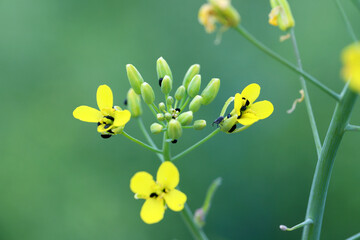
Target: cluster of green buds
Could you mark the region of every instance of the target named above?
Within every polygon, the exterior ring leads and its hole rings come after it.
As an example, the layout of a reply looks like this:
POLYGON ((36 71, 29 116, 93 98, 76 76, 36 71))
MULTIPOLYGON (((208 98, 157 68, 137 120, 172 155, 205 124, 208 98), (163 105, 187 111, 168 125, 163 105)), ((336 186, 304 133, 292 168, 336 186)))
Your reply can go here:
POLYGON ((164 96, 164 100, 155 105, 155 94, 151 85, 144 81, 140 73, 133 65, 129 64, 126 66, 128 79, 132 88, 128 92, 126 103, 133 117, 138 117, 142 114, 141 97, 148 106, 156 118, 156 122, 151 125, 150 129, 153 134, 158 134, 166 131, 167 135, 167 139, 175 144, 181 136, 184 128, 192 128, 196 130, 202 130, 206 125, 206 120, 197 120, 193 122, 194 113, 198 112, 201 106, 210 104, 214 100, 218 93, 220 86, 220 79, 214 78, 209 82, 202 92, 200 92, 201 84, 200 65, 196 64, 192 65, 186 73, 182 83, 176 90, 173 96, 170 95, 173 88, 173 76, 170 68, 167 62, 161 56, 157 61, 156 66, 158 83, 164 96), (188 111, 184 110, 189 105, 188 111))

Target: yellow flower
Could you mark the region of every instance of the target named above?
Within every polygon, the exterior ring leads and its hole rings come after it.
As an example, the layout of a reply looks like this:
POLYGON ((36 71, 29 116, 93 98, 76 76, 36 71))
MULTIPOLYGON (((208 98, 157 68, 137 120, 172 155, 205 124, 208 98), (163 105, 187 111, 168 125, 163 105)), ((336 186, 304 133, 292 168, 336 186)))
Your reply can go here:
POLYGON ((285 31, 295 25, 295 22, 291 12, 290 6, 286 0, 270 0, 270 2, 272 9, 269 15, 269 24, 273 25, 274 26, 279 26, 279 28, 283 31, 285 31))
POLYGON ((357 42, 345 48, 342 53, 342 60, 343 64, 342 75, 345 81, 350 81, 349 85, 352 90, 357 92, 360 93, 360 42, 357 42))
POLYGON ((144 171, 135 173, 130 182, 130 188, 135 194, 135 198, 140 198, 146 200, 142 207, 140 214, 141 218, 145 223, 150 224, 156 223, 162 220, 165 212, 166 207, 165 204, 173 211, 180 211, 182 210, 187 199, 186 195, 179 190, 175 189, 179 182, 179 174, 178 170, 174 164, 168 161, 162 163, 157 172, 157 181, 155 182, 150 174, 144 171))
POLYGON ((106 85, 102 85, 98 87, 96 96, 97 100, 97 104, 100 110, 87 106, 79 106, 73 111, 73 115, 75 118, 85 122, 90 122, 98 124, 97 131, 100 132, 103 138, 107 138, 114 134, 122 133, 121 132, 127 122, 130 120, 131 114, 128 110, 123 110, 117 106, 113 106, 113 94, 110 88, 106 85))
POLYGON ((250 125, 256 122, 261 119, 265 119, 271 115, 274 109, 274 108, 271 102, 264 100, 266 101, 254 102, 258 97, 260 93, 260 86, 254 83, 247 86, 241 93, 242 94, 236 93, 234 101, 234 112, 237 117, 237 122, 243 125, 250 125))

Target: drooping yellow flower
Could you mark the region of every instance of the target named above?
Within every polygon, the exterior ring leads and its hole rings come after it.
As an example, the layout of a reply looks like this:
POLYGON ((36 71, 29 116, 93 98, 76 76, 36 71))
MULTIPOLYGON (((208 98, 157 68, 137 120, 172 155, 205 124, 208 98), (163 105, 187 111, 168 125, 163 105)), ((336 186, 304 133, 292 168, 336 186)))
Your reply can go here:
POLYGON ((357 42, 345 48, 342 53, 342 60, 343 64, 342 75, 345 81, 350 81, 349 83, 349 87, 354 91, 360 93, 360 42, 357 42))
POLYGON ((140 214, 141 218, 145 223, 150 224, 156 223, 162 220, 167 206, 174 211, 180 211, 182 210, 187 199, 186 195, 179 190, 175 189, 179 182, 179 174, 178 170, 174 164, 168 161, 162 163, 157 172, 157 181, 155 182, 151 174, 143 171, 137 172, 131 179, 130 184, 130 188, 135 194, 135 198, 145 199, 146 200, 142 207, 140 214))
POLYGON ((274 108, 271 102, 264 100, 265 101, 254 102, 260 94, 260 86, 254 83, 247 86, 241 93, 242 94, 236 93, 234 101, 234 111, 237 117, 237 122, 243 125, 250 125, 256 122, 261 119, 265 119, 271 115, 274 109, 274 108))
POLYGON ((97 131, 100 132, 103 138, 107 138, 114 134, 122 133, 121 132, 127 122, 130 120, 131 114, 128 110, 123 110, 119 107, 113 105, 113 94, 110 88, 106 85, 102 85, 98 87, 96 97, 99 110, 88 106, 79 106, 73 111, 73 115, 75 118, 85 122, 90 122, 98 124, 97 131))
POLYGON ((293 18, 290 7, 287 1, 288 0, 270 0, 270 2, 272 9, 269 15, 269 24, 273 25, 274 26, 279 26, 279 28, 283 31, 285 31, 294 26, 295 24, 294 18, 293 18))

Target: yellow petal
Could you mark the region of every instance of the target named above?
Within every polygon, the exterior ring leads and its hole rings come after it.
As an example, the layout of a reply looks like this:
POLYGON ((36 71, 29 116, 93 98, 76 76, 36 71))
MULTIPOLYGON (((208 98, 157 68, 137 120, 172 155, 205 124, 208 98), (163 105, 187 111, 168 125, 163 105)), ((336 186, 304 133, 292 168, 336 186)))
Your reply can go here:
POLYGON ((253 124, 254 123, 260 119, 258 118, 252 113, 246 113, 246 112, 242 114, 241 118, 237 120, 240 124, 244 125, 244 126, 253 124))
POLYGON ((180 191, 176 189, 174 189, 165 194, 164 198, 167 205, 171 210, 176 211, 181 211, 184 207, 184 205, 187 199, 187 196, 183 193, 180 191))
POLYGON ((86 106, 79 106, 73 111, 73 115, 75 118, 85 122, 99 122, 103 116, 99 110, 86 106))
POLYGON ((112 108, 113 106, 113 95, 111 89, 106 85, 100 85, 97 90, 97 96, 96 94, 97 100, 97 104, 100 110, 107 108, 112 108))
POLYGON ((124 126, 130 119, 131 115, 130 111, 126 110, 122 110, 124 111, 115 111, 115 119, 113 124, 115 124, 113 125, 117 127, 120 126, 124 126))
POLYGON ((261 102, 257 102, 251 105, 250 104, 249 110, 253 112, 259 119, 264 119, 270 116, 272 113, 274 109, 273 105, 271 102, 267 101, 259 101, 261 102))
POLYGON ((246 98, 250 103, 251 104, 257 99, 260 93, 260 86, 258 84, 254 83, 253 83, 249 85, 242 91, 241 96, 246 98))
POLYGON ((145 201, 145 202, 142 207, 140 214, 141 218, 145 223, 150 224, 156 223, 162 220, 164 215, 165 210, 164 201, 163 199, 155 198, 150 198, 145 201))
POLYGON ((179 174, 178 170, 174 164, 168 161, 166 161, 162 163, 158 170, 157 175, 157 183, 163 187, 169 189, 169 190, 173 189, 178 185, 179 181, 179 174))
POLYGON ((102 124, 97 127, 97 131, 100 133, 106 132, 111 129, 112 125, 108 124, 109 125, 103 124, 102 124))
POLYGON ((242 106, 243 101, 241 96, 242 95, 238 93, 235 95, 234 104, 234 108, 236 112, 236 113, 239 117, 240 113, 240 109, 242 106))
POLYGON ((148 173, 143 171, 139 172, 137 172, 131 179, 130 183, 130 187, 131 191, 137 194, 141 198, 150 197, 150 195, 153 191, 156 185, 155 181, 154 181, 152 176, 148 173))

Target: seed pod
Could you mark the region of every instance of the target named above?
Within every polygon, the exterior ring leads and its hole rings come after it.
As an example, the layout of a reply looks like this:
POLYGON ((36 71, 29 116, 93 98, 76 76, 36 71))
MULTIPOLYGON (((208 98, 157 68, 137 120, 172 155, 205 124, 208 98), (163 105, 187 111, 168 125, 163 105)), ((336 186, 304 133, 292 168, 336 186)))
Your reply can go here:
POLYGON ((131 86, 137 94, 141 95, 141 85, 144 81, 141 75, 135 67, 131 64, 127 64, 126 67, 128 79, 131 86))
POLYGON ((206 127, 206 121, 204 120, 197 120, 193 123, 195 124, 193 125, 195 130, 201 130, 206 127))
POLYGON ((155 95, 153 90, 151 86, 147 83, 145 82, 141 84, 141 94, 143 99, 146 104, 151 104, 153 103, 155 99, 155 95))
POLYGON ((186 112, 185 112, 179 115, 177 119, 181 124, 183 126, 191 125, 189 124, 192 122, 193 118, 193 113, 192 111, 188 111, 186 112))
POLYGON ((194 112, 193 113, 197 112, 200 108, 201 107, 202 97, 199 95, 197 95, 197 97, 196 95, 190 103, 189 107, 190 111, 194 112))
POLYGON ((171 81, 173 78, 172 73, 170 68, 169 66, 163 57, 160 57, 157 61, 157 66, 156 64, 158 78, 159 80, 163 79, 166 75, 170 77, 171 81))
POLYGON ((191 66, 190 67, 186 73, 183 81, 183 86, 184 86, 186 90, 190 82, 193 78, 195 75, 199 74, 200 70, 200 66, 199 64, 195 64, 191 66))
POLYGON ((171 78, 167 75, 163 78, 161 86, 161 90, 165 95, 169 94, 172 89, 172 82, 171 78))
POLYGON ((130 110, 132 118, 133 117, 137 117, 141 115, 142 113, 141 101, 140 96, 136 94, 134 90, 131 87, 127 94, 127 98, 128 108, 130 110))
POLYGON ((167 130, 169 138, 173 140, 178 139, 181 137, 182 133, 182 128, 180 122, 174 119, 171 119, 168 125, 168 130, 167 130))
POLYGON ((209 104, 214 100, 218 93, 220 86, 220 79, 216 78, 213 78, 208 84, 204 90, 202 91, 201 95, 203 99, 203 100, 202 104, 205 105, 209 104))
POLYGON ((183 85, 181 86, 176 90, 175 95, 175 99, 179 101, 183 99, 185 95, 185 88, 183 85))
POLYGON ((197 75, 195 75, 188 86, 187 90, 188 94, 191 98, 194 98, 199 92, 201 85, 201 77, 198 73, 197 75))
POLYGON ((157 134, 161 132, 163 128, 163 126, 161 124, 157 123, 153 123, 150 127, 150 129, 153 134, 157 134))

